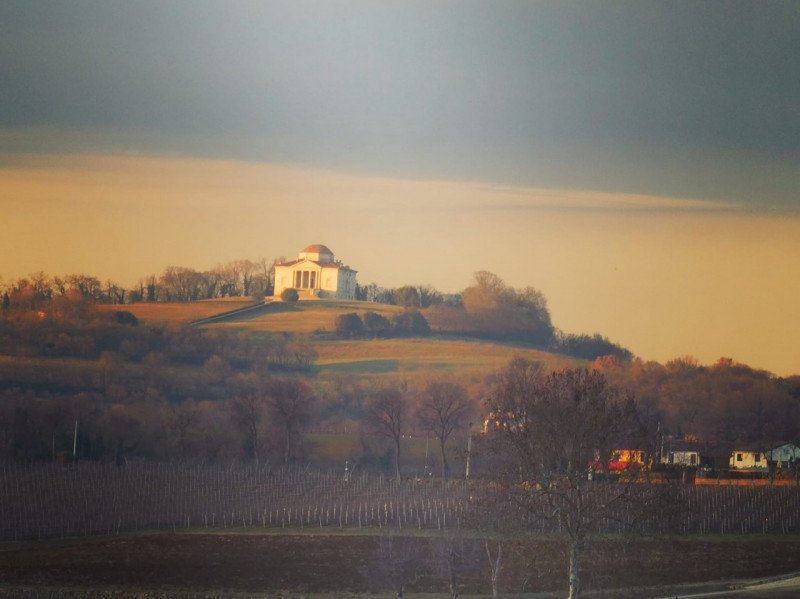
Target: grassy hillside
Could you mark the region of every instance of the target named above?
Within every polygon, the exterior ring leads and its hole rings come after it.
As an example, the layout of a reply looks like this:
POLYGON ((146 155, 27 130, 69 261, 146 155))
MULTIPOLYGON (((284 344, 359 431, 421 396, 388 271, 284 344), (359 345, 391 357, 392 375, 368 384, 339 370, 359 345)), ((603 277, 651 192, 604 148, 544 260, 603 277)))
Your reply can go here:
POLYGON ((472 378, 479 377, 502 368, 515 356, 541 361, 553 368, 579 364, 578 360, 529 348, 480 340, 469 340, 434 337, 426 338, 328 341, 314 344, 318 353, 317 368, 321 373, 330 372, 361 374, 382 374, 393 373, 403 376, 423 375, 435 372, 472 378))
POLYGON ((153 324, 167 324, 172 323, 183 324, 254 304, 252 298, 224 298, 226 299, 208 300, 192 302, 170 303, 135 303, 123 305, 101 304, 97 306, 100 311, 110 312, 121 310, 129 311, 141 320, 153 324))
POLYGON ((277 302, 255 316, 242 316, 213 326, 245 328, 252 330, 267 332, 291 332, 309 334, 319 332, 334 332, 336 319, 339 315, 355 312, 363 316, 365 312, 372 311, 389 318, 402 312, 402 308, 369 302, 308 300, 299 302, 293 306, 277 302))
MULTIPOLYGON (((473 380, 500 369, 515 356, 541 361, 554 368, 581 364, 579 360, 513 344, 435 335, 431 337, 360 340, 336 340, 318 333, 331 333, 334 329, 337 316, 352 312, 362 315, 370 310, 389 318, 403 311, 400 307, 368 302, 308 300, 299 302, 294 306, 277 303, 251 314, 233 315, 228 319, 204 326, 211 328, 231 328, 262 333, 288 332, 312 335, 312 343, 318 355, 316 372, 321 375, 337 373, 343 374, 413 378, 434 373, 463 376, 473 380)), ((184 323, 232 310, 248 304, 247 300, 226 300, 194 302, 183 304, 132 304, 126 307, 143 321, 156 323, 184 323)))

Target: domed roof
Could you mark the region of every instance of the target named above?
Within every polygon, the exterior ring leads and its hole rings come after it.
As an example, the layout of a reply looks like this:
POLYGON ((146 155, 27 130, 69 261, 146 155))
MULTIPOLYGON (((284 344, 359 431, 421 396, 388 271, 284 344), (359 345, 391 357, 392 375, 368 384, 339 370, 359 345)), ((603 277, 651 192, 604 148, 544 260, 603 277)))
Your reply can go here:
POLYGON ((333 256, 333 252, 326 246, 321 244, 313 244, 306 247, 302 250, 302 253, 329 254, 333 256))

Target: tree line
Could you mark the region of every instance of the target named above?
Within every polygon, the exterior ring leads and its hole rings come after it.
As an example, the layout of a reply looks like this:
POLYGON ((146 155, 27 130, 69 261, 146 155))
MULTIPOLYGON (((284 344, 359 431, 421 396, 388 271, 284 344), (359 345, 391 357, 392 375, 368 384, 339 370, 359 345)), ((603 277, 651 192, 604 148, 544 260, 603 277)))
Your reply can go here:
POLYGON ((52 276, 40 271, 0 285, 0 294, 4 306, 21 305, 31 308, 55 298, 75 294, 99 303, 118 304, 142 302, 181 302, 230 297, 263 297, 271 294, 274 287, 274 265, 283 259, 269 260, 262 258, 258 260, 243 259, 231 261, 207 270, 199 270, 183 266, 167 266, 160 275, 155 274, 140 278, 132 287, 126 287, 112 280, 102 281, 94 276, 78 273, 61 276, 52 276))
MULTIPOLYGON (((179 455, 252 458, 256 444, 221 440, 233 429, 233 398, 243 398, 255 387, 275 377, 296 378, 310 386, 318 402, 304 428, 325 431, 358 430, 365 418, 367 399, 381 391, 371 379, 328 374, 317 377, 313 366, 316 354, 313 340, 305 336, 195 327, 146 325, 124 310, 106 311, 77 293, 66 293, 32 309, 16 304, 0 312, 0 390, 3 394, 3 454, 16 459, 52 459, 54 454, 72 447, 75 411, 83 404, 92 415, 80 429, 78 444, 87 458, 110 459, 116 454, 170 459, 179 455), (129 422, 128 430, 147 430, 144 442, 107 440, 110 431, 126 428, 113 422, 129 422), (172 417, 191 421, 182 437, 168 433, 172 417), (184 438, 180 449, 163 440, 167 438, 184 438)), ((614 385, 632 391, 642 416, 655 429, 678 438, 695 437, 704 441, 747 441, 765 444, 799 438, 800 377, 779 378, 724 358, 707 367, 686 356, 663 364, 635 359, 622 359, 613 355, 596 359, 591 365, 614 385)), ((365 439, 362 452, 376 463, 393 464, 391 441, 378 446, 365 439)), ((364 336, 387 334, 385 318, 365 314, 359 317, 364 336)), ((485 396, 492 380, 466 381, 473 403, 485 396)), ((430 312, 415 310, 400 314, 392 327, 430 312)), ((421 380, 411 394, 418 397, 426 382, 421 380)), ((276 440, 266 428, 258 434, 276 440)), ((288 451, 302 453, 302 442, 288 451)), ((263 423, 275 421, 266 410, 263 423)), ((406 330, 419 335, 412 322, 406 330)))
MULTIPOLYGON (((428 285, 406 285, 396 288, 385 288, 373 283, 356 287, 356 296, 359 300, 403 307, 407 312, 399 322, 386 324, 380 314, 370 314, 370 322, 358 323, 354 314, 337 326, 336 334, 343 337, 367 337, 423 335, 433 332, 524 343, 550 351, 589 360, 608 355, 630 360, 630 351, 599 334, 573 334, 562 332, 552 324, 545 296, 533 287, 518 289, 509 286, 498 276, 485 270, 475 273, 473 283, 458 294, 445 294, 428 285)), ((111 281, 101 282, 98 278, 80 274, 53 277, 38 272, 0 286, 3 310, 20 309, 33 310, 63 298, 81 298, 99 303, 119 304, 143 302, 183 302, 230 297, 249 297, 256 301, 272 294, 274 287, 274 265, 283 259, 278 258, 271 261, 236 260, 203 272, 186 267, 169 266, 160 276, 153 275, 140 279, 133 288, 127 289, 111 281)))

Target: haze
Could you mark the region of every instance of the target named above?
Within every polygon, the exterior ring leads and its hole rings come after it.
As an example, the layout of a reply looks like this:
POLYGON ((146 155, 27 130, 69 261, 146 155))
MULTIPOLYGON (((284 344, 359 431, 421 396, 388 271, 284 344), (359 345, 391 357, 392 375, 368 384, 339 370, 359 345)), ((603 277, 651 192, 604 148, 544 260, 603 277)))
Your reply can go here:
POLYGON ((663 360, 690 353, 706 363, 724 355, 783 375, 800 371, 793 343, 800 334, 800 223, 797 191, 800 187, 800 11, 790 2, 425 3, 421 2, 11 2, 0 5, 0 274, 6 280, 40 270, 53 274, 84 272, 128 284, 173 264, 205 268, 233 259, 293 255, 308 243, 324 243, 359 272, 359 280, 389 286, 425 282, 445 291, 460 291, 478 269, 492 270, 514 286, 536 286, 547 295, 555 324, 568 332, 601 332, 645 358, 663 360))

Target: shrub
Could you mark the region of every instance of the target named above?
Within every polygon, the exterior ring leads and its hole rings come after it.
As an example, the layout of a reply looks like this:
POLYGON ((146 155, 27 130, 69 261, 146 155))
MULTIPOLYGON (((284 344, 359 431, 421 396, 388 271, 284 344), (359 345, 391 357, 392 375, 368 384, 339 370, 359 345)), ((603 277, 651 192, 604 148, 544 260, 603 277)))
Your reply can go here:
POLYGON ((393 333, 397 336, 425 336, 430 334, 430 328, 428 322, 421 313, 415 310, 407 310, 402 313, 397 315, 393 319, 393 333))
POLYGON ((364 323, 358 315, 357 313, 348 313, 337 316, 335 323, 335 331, 337 336, 344 338, 357 338, 364 334, 364 323))
POLYGON ((365 333, 370 336, 375 337, 388 337, 391 333, 391 324, 389 320, 383 316, 374 312, 366 312, 363 316, 363 322, 365 333))
POLYGON ((280 297, 282 301, 288 304, 293 305, 297 303, 299 299, 299 294, 297 290, 293 288, 288 288, 283 290, 280 297))

